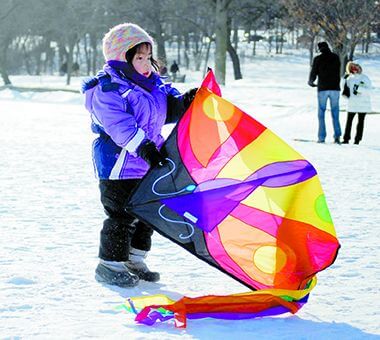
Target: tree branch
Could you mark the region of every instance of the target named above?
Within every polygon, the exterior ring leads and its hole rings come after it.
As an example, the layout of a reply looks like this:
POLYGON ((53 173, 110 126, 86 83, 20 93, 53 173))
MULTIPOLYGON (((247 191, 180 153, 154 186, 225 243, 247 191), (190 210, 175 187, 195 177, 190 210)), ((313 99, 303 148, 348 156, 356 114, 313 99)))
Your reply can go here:
POLYGON ((6 13, 2 16, 0 17, 0 21, 4 20, 20 5, 17 3, 13 5, 14 6, 10 8, 7 13, 6 13))

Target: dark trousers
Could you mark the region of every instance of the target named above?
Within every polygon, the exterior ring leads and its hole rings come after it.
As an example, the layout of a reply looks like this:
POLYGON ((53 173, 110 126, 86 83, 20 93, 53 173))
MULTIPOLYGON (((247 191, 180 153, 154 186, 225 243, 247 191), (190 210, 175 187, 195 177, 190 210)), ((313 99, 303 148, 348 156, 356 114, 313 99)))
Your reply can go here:
POLYGON ((135 187, 139 184, 140 180, 136 179, 129 179, 127 180, 100 180, 99 185, 102 203, 107 217, 104 221, 100 236, 99 257, 104 260, 113 261, 124 261, 128 260, 129 252, 130 247, 145 251, 149 251, 151 247, 151 237, 153 233, 153 229, 149 226, 143 223, 125 211, 125 207, 129 197, 135 187))
MULTIPOLYGON (((356 129, 356 133, 354 141, 358 144, 362 139, 364 126, 364 121, 366 113, 358 113, 358 121, 356 129)), ((355 112, 348 112, 344 136, 343 138, 345 142, 349 141, 351 137, 351 132, 353 119, 356 114, 355 112)))

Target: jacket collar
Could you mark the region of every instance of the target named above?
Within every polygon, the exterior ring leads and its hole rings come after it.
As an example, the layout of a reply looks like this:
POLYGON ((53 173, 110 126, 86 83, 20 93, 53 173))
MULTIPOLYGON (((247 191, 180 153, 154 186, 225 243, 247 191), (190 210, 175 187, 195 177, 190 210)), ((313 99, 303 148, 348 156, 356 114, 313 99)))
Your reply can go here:
POLYGON ((111 60, 106 63, 105 69, 107 65, 112 69, 115 70, 120 77, 127 79, 146 90, 146 91, 151 92, 157 87, 157 81, 159 77, 156 73, 152 72, 149 78, 146 77, 138 73, 133 67, 133 66, 128 63, 114 60, 111 60))

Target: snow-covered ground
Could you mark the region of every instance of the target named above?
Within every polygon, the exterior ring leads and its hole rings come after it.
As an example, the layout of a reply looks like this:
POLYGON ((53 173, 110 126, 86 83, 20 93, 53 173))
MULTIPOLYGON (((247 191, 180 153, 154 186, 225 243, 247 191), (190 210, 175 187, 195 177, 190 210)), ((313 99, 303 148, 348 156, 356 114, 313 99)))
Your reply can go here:
MULTIPOLYGON (((316 111, 316 90, 307 86, 308 60, 306 56, 285 55, 268 58, 258 57, 242 66, 246 79, 233 82, 229 74, 228 85, 222 88, 225 97, 266 125, 304 155, 318 170, 342 248, 336 261, 331 267, 318 275, 318 283, 305 307, 296 315, 253 320, 231 321, 210 319, 190 320, 186 330, 175 329, 172 323, 159 324, 153 327, 135 325, 132 315, 118 312, 115 307, 123 303, 126 297, 162 293, 171 297, 225 294, 247 291, 245 287, 200 261, 176 245, 156 234, 148 265, 161 272, 162 280, 157 284, 143 282, 136 288, 124 289, 101 285, 93 279, 97 260, 99 232, 104 218, 91 161, 91 144, 93 137, 89 127, 90 119, 83 107, 83 99, 80 94, 61 92, 31 93, 0 90, 0 118, 1 122, 0 145, 1 164, 0 169, 1 200, 0 207, 0 339, 83 339, 87 338, 116 339, 260 339, 371 339, 380 338, 380 305, 379 301, 380 267, 379 233, 380 219, 380 115, 367 115, 363 142, 358 146, 296 142, 293 138, 316 139, 317 126, 316 111)), ((375 87, 373 93, 374 111, 380 112, 380 57, 361 59, 364 70, 371 78, 375 87)), ((186 75, 190 83, 178 84, 180 90, 199 85, 202 75, 194 73, 186 75)), ((64 78, 38 77, 39 84, 64 84, 64 78)), ((37 79, 13 77, 14 85, 22 85, 37 79)), ((327 114, 328 138, 332 142, 332 121, 327 114)), ((346 114, 343 110, 340 123, 344 129, 346 114)))

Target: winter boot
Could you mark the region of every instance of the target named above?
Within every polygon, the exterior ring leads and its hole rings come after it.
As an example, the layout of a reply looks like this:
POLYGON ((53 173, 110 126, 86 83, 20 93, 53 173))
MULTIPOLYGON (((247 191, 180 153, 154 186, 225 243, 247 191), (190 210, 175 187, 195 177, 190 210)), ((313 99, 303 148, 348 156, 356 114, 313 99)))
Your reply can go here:
POLYGON ((147 251, 139 250, 131 247, 129 255, 129 260, 125 262, 125 265, 130 272, 136 275, 141 279, 150 282, 158 282, 160 279, 160 275, 158 272, 154 272, 150 271, 144 261, 147 255, 147 251))
POLYGON ((96 273, 95 277, 98 282, 100 282, 121 287, 133 287, 137 285, 139 281, 139 277, 128 271, 128 270, 124 264, 124 262, 110 261, 106 261, 101 259, 96 269, 96 273))

